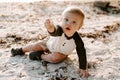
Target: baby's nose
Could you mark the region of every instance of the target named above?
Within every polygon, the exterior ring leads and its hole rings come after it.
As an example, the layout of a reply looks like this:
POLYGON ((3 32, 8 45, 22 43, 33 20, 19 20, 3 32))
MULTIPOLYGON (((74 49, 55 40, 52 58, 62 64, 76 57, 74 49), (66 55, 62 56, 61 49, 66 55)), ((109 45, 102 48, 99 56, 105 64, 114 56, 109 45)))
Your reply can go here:
POLYGON ((69 22, 67 22, 67 26, 70 26, 72 24, 69 22))

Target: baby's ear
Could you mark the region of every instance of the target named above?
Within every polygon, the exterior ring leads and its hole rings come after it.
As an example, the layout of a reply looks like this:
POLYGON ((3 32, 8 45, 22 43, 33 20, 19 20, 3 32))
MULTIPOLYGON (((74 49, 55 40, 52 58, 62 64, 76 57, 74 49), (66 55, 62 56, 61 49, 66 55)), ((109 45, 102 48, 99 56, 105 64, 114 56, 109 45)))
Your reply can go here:
POLYGON ((84 23, 83 22, 82 20, 79 26, 79 29, 78 30, 82 27, 84 23))

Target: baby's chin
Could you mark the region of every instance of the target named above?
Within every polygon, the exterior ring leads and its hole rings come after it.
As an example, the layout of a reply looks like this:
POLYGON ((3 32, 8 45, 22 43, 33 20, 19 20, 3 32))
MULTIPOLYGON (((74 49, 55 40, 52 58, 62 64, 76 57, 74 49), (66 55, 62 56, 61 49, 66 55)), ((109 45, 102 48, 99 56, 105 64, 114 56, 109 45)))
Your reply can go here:
POLYGON ((69 30, 65 30, 64 33, 68 36, 72 36, 74 34, 69 30))
POLYGON ((64 33, 70 33, 71 31, 71 29, 64 29, 64 33))

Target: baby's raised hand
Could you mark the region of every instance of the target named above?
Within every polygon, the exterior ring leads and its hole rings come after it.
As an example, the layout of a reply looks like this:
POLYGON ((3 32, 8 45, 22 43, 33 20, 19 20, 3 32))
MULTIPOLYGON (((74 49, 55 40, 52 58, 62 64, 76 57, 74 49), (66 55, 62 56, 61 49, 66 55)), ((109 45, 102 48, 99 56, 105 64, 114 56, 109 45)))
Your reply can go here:
POLYGON ((49 23, 51 23, 50 20, 51 19, 46 19, 45 24, 45 26, 47 29, 51 27, 51 24, 49 23))
POLYGON ((53 23, 49 20, 51 19, 46 19, 45 24, 45 26, 49 32, 54 32, 54 28, 55 28, 53 23))

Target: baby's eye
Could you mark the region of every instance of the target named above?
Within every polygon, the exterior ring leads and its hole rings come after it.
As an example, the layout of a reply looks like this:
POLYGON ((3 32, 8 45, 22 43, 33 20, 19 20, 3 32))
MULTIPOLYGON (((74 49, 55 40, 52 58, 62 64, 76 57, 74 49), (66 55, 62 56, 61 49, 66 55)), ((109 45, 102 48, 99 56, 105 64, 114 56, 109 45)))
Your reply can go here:
POLYGON ((66 17, 65 21, 67 22, 68 20, 66 17))
POLYGON ((76 24, 76 21, 71 22, 74 24, 76 24))

